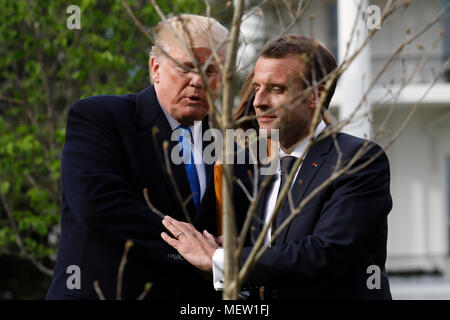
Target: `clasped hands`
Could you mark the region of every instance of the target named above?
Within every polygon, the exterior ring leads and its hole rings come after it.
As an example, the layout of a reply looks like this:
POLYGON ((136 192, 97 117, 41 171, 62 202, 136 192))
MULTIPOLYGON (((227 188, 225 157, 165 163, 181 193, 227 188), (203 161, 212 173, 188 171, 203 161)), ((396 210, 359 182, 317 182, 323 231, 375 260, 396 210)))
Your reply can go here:
POLYGON ((168 216, 165 216, 162 221, 163 224, 166 228, 175 238, 171 237, 167 233, 163 232, 161 234, 162 239, 175 249, 190 263, 194 266, 203 271, 212 271, 212 258, 216 249, 222 247, 222 237, 216 238, 205 230, 201 233, 195 229, 193 225, 189 223, 179 221, 168 216))

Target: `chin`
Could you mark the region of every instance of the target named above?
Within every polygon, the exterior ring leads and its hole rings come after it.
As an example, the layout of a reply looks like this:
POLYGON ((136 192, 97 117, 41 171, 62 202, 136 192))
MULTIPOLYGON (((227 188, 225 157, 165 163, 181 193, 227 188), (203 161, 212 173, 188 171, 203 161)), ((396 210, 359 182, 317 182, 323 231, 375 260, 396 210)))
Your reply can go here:
MULTIPOLYGON (((274 123, 274 121, 270 122, 264 122, 260 123, 258 122, 259 129, 264 129, 268 130, 275 129, 279 129, 277 123, 274 123)), ((270 135, 270 132, 269 133, 270 135)))
POLYGON ((183 116, 183 119, 190 122, 195 121, 201 121, 207 116, 208 112, 198 111, 198 110, 195 112, 188 113, 183 116))
POLYGON ((266 134, 269 139, 271 136, 271 130, 273 129, 277 129, 270 126, 263 126, 261 127, 260 125, 259 130, 260 135, 262 131, 266 131, 266 134))

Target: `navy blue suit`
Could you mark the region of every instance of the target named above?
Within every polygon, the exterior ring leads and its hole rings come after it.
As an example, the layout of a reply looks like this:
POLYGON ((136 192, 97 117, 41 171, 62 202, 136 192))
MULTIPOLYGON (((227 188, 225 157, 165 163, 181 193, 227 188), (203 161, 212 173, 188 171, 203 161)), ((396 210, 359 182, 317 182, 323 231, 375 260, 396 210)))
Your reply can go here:
MULTIPOLYGON (((248 288, 264 285, 266 299, 391 299, 390 289, 385 269, 387 234, 387 217, 392 207, 390 192, 390 173, 388 160, 384 152, 379 157, 364 168, 357 172, 343 175, 327 186, 308 202, 299 215, 289 224, 275 241, 274 245, 268 249, 250 273, 247 282, 248 288), (374 272, 367 268, 372 265, 378 266, 380 272, 380 288, 368 289, 367 280, 374 272)), ((338 153, 332 138, 328 137, 312 146, 305 159, 291 189, 293 200, 295 206, 323 182, 331 176, 338 160, 338 153)), ((347 134, 339 133, 336 138, 342 153, 342 160, 344 165, 359 149, 366 141, 347 134)), ((380 151, 380 147, 371 142, 371 149, 353 165, 354 169, 380 151)), ((286 201, 280 210, 281 221, 291 213, 286 201)), ((253 239, 258 235, 262 227, 255 218, 253 239)), ((265 202, 263 201, 257 212, 262 220, 265 202)), ((246 247, 243 252, 242 262, 249 255, 251 247, 246 247)), ((370 284, 376 283, 369 279, 370 284)))
MULTIPOLYGON (((172 131, 157 99, 153 85, 139 93, 116 96, 96 96, 80 100, 72 106, 68 113, 66 139, 62 157, 62 201, 61 236, 53 280, 46 299, 98 299, 92 283, 97 279, 106 299, 115 299, 118 269, 126 240, 131 239, 134 244, 130 251, 124 273, 122 294, 124 299, 136 299, 143 290, 146 282, 154 284, 147 298, 156 299, 176 299, 207 300, 220 298, 220 294, 214 291, 211 280, 184 260, 178 253, 161 239, 160 234, 165 230, 160 217, 150 210, 144 200, 143 189, 147 187, 150 199, 156 208, 178 220, 186 221, 163 164, 162 142, 166 140, 170 143, 169 151, 178 142, 170 142, 172 131), (69 289, 65 283, 70 275, 66 271, 70 265, 79 265, 81 273, 81 289, 69 289)), ((197 212, 191 200, 187 206, 194 225, 200 231, 205 229, 217 236, 217 221, 213 165, 205 165, 206 189, 197 212)), ((183 165, 170 165, 184 200, 191 194, 183 165)), ((236 165, 236 175, 247 176, 244 168, 236 165)), ((246 201, 243 195, 236 192, 235 202, 246 201)), ((208 128, 208 120, 204 119, 203 130, 208 128)))

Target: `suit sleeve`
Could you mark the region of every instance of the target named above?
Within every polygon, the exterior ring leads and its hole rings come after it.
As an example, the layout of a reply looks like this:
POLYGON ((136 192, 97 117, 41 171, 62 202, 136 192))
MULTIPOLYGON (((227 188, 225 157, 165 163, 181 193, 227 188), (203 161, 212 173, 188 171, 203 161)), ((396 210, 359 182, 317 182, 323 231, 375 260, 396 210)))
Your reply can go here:
POLYGON ((131 251, 133 255, 137 254, 147 260, 159 262, 186 263, 174 250, 164 243, 160 237, 162 229, 161 218, 150 210, 140 194, 131 189, 125 178, 126 162, 125 149, 122 145, 112 118, 107 109, 101 102, 94 99, 89 98, 80 101, 73 105, 68 113, 65 145, 62 156, 62 177, 63 191, 71 211, 77 223, 83 227, 92 236, 107 242, 112 246, 116 246, 119 250, 123 250, 124 242, 131 239, 135 245, 131 251))
MULTIPOLYGON (((386 156, 383 152, 379 157, 366 167, 356 173, 344 175, 334 181, 331 185, 332 192, 331 196, 324 204, 317 223, 312 234, 305 237, 301 241, 272 246, 265 252, 249 274, 248 282, 253 283, 275 284, 279 281, 288 281, 293 278, 309 278, 318 277, 331 270, 337 270, 345 268, 349 257, 358 250, 363 250, 369 238, 380 228, 384 228, 384 222, 392 206, 389 188, 390 182, 389 162, 386 156)), ((360 160, 355 163, 354 168, 365 162, 379 151, 380 147, 374 145, 360 160)), ((245 261, 252 248, 247 247, 243 251, 241 262, 245 261)))

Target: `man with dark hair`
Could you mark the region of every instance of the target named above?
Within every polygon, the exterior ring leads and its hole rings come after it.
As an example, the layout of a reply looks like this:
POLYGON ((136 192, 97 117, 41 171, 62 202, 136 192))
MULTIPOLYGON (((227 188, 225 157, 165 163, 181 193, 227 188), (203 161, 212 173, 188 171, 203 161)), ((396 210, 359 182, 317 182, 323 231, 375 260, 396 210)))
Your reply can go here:
MULTIPOLYGON (((313 80, 318 81, 324 78, 337 68, 337 64, 333 55, 329 50, 307 37, 299 35, 288 35, 286 36, 277 38, 267 43, 262 50, 259 57, 266 58, 283 58, 294 54, 305 65, 306 69, 304 73, 301 76, 306 88, 312 86, 313 80)), ((334 81, 328 92, 328 94, 323 106, 327 110, 336 87, 337 81, 334 81)))
MULTIPOLYGON (((292 183, 287 187, 290 191, 294 207, 330 178, 336 170, 350 163, 350 170, 331 181, 312 198, 295 218, 272 240, 271 233, 291 215, 291 206, 286 196, 266 235, 265 242, 271 244, 249 273, 245 287, 264 286, 264 299, 392 299, 385 269, 387 232, 387 216, 392 206, 390 191, 390 175, 388 159, 380 147, 373 143, 344 133, 336 133, 334 137, 326 135, 327 127, 321 118, 311 133, 314 115, 326 90, 325 82, 332 74, 336 67, 336 60, 329 51, 312 39, 298 35, 289 35, 272 40, 265 46, 256 63, 251 84, 254 98, 252 105, 257 116, 259 129, 280 129, 279 156, 272 160, 279 163, 280 170, 275 173, 260 202, 257 211, 258 219, 254 219, 253 226, 254 236, 258 236, 263 226, 259 221, 269 224, 280 192, 295 161, 299 158, 303 160, 295 173, 292 183), (315 143, 308 149, 309 138, 315 143), (352 163, 351 158, 359 154, 352 163)), ((183 235, 176 240, 163 232, 162 237, 192 264, 203 270, 213 270, 215 288, 220 290, 224 263, 224 252, 207 239, 198 236, 197 231, 190 225, 167 216, 162 222, 172 235, 183 231, 183 235)), ((327 108, 337 83, 332 83, 323 107, 327 108)), ((239 261, 244 264, 253 247, 245 247, 239 261)))

